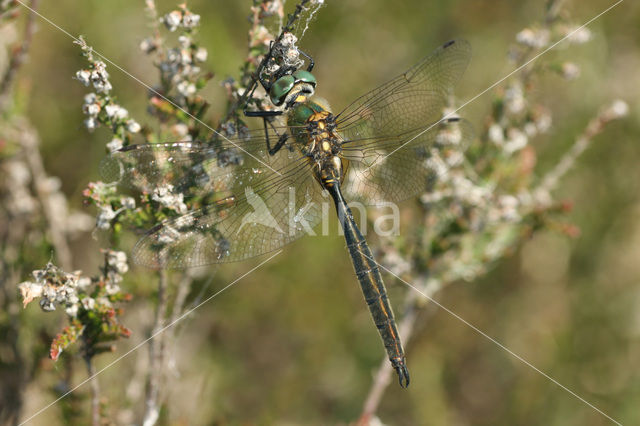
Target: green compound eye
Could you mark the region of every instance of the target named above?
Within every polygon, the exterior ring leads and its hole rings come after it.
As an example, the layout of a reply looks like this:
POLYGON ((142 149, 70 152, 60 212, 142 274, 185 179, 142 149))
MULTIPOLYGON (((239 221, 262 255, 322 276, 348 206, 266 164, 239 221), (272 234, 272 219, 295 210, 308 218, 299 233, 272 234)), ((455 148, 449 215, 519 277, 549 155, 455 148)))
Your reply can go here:
POLYGON ((270 98, 274 105, 278 106, 283 103, 285 98, 294 86, 295 82, 295 78, 291 75, 287 75, 278 79, 273 85, 270 90, 270 98))
POLYGON ((298 70, 293 73, 293 76, 296 82, 301 82, 308 83, 315 87, 317 83, 315 78, 314 75, 307 71, 303 70, 298 70))

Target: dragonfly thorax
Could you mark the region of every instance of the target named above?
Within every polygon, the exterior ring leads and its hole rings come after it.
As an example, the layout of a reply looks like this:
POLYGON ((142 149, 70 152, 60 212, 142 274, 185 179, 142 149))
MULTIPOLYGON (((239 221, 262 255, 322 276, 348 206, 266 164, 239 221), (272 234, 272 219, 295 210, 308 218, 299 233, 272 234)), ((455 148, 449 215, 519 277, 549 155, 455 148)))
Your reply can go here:
POLYGON ((302 153, 307 157, 315 176, 323 186, 330 185, 334 182, 341 182, 345 175, 347 163, 341 156, 342 151, 341 138, 336 130, 335 116, 314 101, 308 101, 295 105, 290 111, 288 122, 295 140, 295 144, 302 153))

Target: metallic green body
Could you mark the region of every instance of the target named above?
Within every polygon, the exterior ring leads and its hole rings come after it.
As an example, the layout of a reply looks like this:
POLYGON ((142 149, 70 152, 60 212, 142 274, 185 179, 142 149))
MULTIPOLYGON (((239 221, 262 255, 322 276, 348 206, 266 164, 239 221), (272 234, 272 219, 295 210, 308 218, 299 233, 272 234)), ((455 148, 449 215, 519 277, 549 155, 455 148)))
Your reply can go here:
POLYGON ((280 105, 284 102, 284 98, 288 95, 287 94, 293 89, 295 82, 294 76, 288 75, 279 79, 274 83, 269 92, 271 100, 275 105, 280 105))

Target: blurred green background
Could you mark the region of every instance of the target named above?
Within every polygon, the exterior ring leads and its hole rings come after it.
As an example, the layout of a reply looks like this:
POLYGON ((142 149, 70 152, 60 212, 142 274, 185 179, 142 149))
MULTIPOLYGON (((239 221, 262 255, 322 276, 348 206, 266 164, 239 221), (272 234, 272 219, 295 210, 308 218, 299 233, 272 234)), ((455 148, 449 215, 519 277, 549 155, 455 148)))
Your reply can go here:
MULTIPOLYGON (((552 110, 554 123, 551 133, 532 142, 540 148, 539 171, 547 170, 573 142, 592 116, 616 97, 624 99, 631 107, 629 118, 608 127, 562 183, 559 198, 573 200, 574 208, 568 219, 582 230, 574 241, 550 231, 539 233, 480 282, 454 284, 438 295, 440 302, 623 424, 640 424, 640 192, 639 96, 640 92, 640 4, 627 0, 590 25, 594 40, 582 46, 560 47, 548 54, 578 63, 583 73, 577 81, 542 78, 535 97, 552 110)), ((346 423, 356 420, 384 352, 361 296, 341 236, 303 238, 284 249, 283 253, 198 310, 195 315, 180 326, 176 343, 174 377, 167 387, 169 424, 319 424, 346 423)), ((469 99, 512 70, 506 54, 517 32, 542 18, 545 1, 467 0, 443 1, 327 0, 300 45, 316 59, 317 94, 328 99, 337 112, 360 93, 387 80, 450 38, 466 38, 474 48, 474 58, 456 93, 460 101, 469 99)), ((599 425, 610 421, 444 311, 427 312, 407 353, 412 382, 408 391, 391 384, 377 414, 384 423, 404 425, 599 425)), ((28 65, 21 71, 19 84, 28 91, 28 115, 41 133, 47 172, 61 178, 64 191, 76 208, 81 208, 81 192, 89 180, 98 180, 97 167, 110 136, 103 128, 90 135, 82 126, 82 97, 88 90, 71 77, 86 64, 68 36, 40 20, 28 65)), ((83 34, 94 48, 147 83, 156 82, 156 71, 137 45, 150 32, 142 1, 127 0, 64 2, 42 1, 40 12, 72 34, 83 34)), ((206 92, 215 117, 224 114, 225 98, 219 83, 229 75, 236 76, 246 53, 250 0, 188 2, 191 9, 202 16, 200 39, 209 52, 208 65, 217 75, 206 92)), ((136 270, 124 285, 143 297, 128 304, 124 323, 134 331, 131 340, 118 344, 118 355, 146 337, 151 322, 153 285, 144 271, 136 270)), ((148 361, 143 348, 101 375, 102 389, 116 409, 135 390, 127 385, 148 361)), ((109 65, 116 94, 135 119, 145 122, 146 89, 109 65)), ((567 2, 566 11, 577 25, 585 22, 608 7, 614 1, 592 0, 567 2)), ((97 267, 97 243, 89 238, 74 242, 74 267, 90 272, 97 267)), ((257 264, 259 260, 219 267, 204 294, 211 294, 257 264)), ((480 130, 490 109, 492 94, 488 93, 460 112, 480 130)), ((34 384, 26 396, 25 416, 51 401, 52 395, 34 384)), ((386 278, 392 302, 403 299, 403 285, 386 278)), ((32 424, 56 424, 56 407, 34 420, 32 424)), ((161 13, 176 7, 172 1, 157 1, 161 13)), ((111 361, 111 355, 98 357, 98 367, 111 361)))

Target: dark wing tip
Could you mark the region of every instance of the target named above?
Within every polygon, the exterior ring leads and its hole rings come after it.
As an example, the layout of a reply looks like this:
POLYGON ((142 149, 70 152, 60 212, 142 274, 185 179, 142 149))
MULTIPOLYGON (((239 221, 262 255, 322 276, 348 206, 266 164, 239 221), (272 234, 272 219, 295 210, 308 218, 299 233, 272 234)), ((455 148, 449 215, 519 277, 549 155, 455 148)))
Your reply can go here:
POLYGON ((454 49, 464 51, 466 51, 469 58, 471 57, 471 44, 467 40, 463 39, 454 39, 447 42, 441 46, 442 50, 450 49, 454 49))

